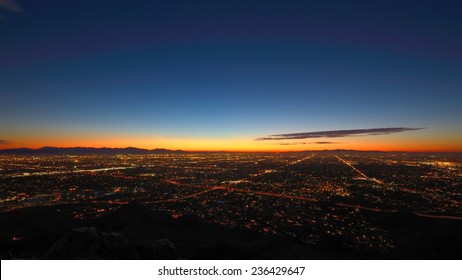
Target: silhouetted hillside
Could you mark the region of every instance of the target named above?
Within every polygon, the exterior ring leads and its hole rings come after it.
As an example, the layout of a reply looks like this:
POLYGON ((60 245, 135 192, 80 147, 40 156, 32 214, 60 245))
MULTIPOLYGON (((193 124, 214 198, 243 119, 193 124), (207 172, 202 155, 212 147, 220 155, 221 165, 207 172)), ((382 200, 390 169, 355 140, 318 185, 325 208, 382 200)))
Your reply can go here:
POLYGON ((315 246, 309 246, 298 242, 288 237, 269 235, 206 223, 194 216, 186 216, 176 219, 165 213, 155 212, 136 202, 132 202, 107 215, 91 220, 76 220, 64 214, 70 212, 80 205, 65 205, 49 207, 34 207, 10 212, 0 213, 0 255, 2 259, 18 258, 33 259, 176 259, 386 259, 461 259, 462 249, 460 237, 462 233, 462 223, 458 221, 444 221, 424 218, 405 213, 380 213, 364 212, 372 226, 379 226, 388 232, 394 241, 396 248, 396 252, 387 252, 361 251, 343 247, 334 240, 327 238, 315 246))
POLYGON ((188 259, 345 259, 358 258, 351 252, 340 252, 309 247, 284 237, 267 235, 205 223, 193 216, 186 216, 176 219, 164 213, 155 212, 135 202, 126 205, 109 214, 93 220, 75 220, 61 213, 65 210, 69 212, 74 205, 29 208, 7 213, 0 213, 0 227, 7 230, 2 231, 0 245, 0 255, 2 259, 15 258, 36 259, 53 258, 86 259, 114 259, 163 258, 175 256, 188 259), (110 236, 120 236, 119 242, 112 243, 110 236), (164 254, 171 244, 175 248, 173 253, 164 254), (164 250, 160 253, 154 250, 160 246, 164 250), (21 239, 13 241, 13 236, 21 239))

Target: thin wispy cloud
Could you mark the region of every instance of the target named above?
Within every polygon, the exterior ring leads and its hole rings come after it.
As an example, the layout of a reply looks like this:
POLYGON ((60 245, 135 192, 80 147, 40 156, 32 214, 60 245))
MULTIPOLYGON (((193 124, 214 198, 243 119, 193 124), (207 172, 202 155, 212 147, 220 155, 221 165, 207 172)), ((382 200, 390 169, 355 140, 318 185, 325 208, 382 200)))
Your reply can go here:
POLYGON ((12 142, 8 140, 4 140, 0 139, 0 145, 8 145, 12 144, 12 142))
POLYGON ((0 9, 7 10, 13 12, 20 13, 22 12, 22 8, 19 6, 15 0, 0 0, 0 9))
POLYGON ((323 131, 305 132, 299 133, 279 134, 271 135, 255 139, 256 141, 279 140, 301 139, 320 138, 333 138, 355 136, 383 135, 387 134, 418 130, 424 129, 423 128, 401 127, 395 127, 391 128, 374 128, 362 129, 340 130, 323 131))
POLYGON ((303 145, 308 143, 304 142, 294 142, 292 143, 278 143, 278 145, 282 145, 284 146, 288 145, 286 146, 293 145, 303 145))
POLYGON ((279 143, 279 145, 304 145, 311 144, 324 145, 333 144, 337 144, 340 142, 323 141, 318 141, 314 142, 295 142, 283 143, 279 143))

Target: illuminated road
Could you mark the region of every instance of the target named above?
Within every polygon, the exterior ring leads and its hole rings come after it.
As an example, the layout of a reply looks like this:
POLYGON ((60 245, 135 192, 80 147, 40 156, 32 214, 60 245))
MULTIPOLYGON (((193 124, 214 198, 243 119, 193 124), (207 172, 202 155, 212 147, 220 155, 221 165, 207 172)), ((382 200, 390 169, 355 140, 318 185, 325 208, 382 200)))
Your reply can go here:
POLYGON ((313 154, 311 155, 306 157, 292 162, 286 164, 281 167, 285 167, 290 166, 297 164, 301 162, 312 158, 316 156, 313 154))
POLYGON ((301 159, 296 160, 285 164, 281 166, 271 170, 265 170, 261 172, 253 174, 252 174, 248 177, 237 181, 244 181, 248 180, 249 177, 254 177, 261 176, 270 173, 274 172, 275 170, 282 169, 289 166, 292 166, 299 163, 312 158, 316 155, 313 154, 313 155, 308 156, 301 159))
POLYGON ((211 187, 211 188, 195 193, 185 196, 176 198, 161 200, 155 201, 145 202, 145 204, 158 204, 163 203, 176 202, 190 198, 196 197, 208 192, 214 191, 220 189, 222 189, 222 187, 211 187))
POLYGON ((453 216, 437 215, 433 215, 425 214, 417 212, 413 212, 413 214, 414 214, 421 217, 437 219, 457 220, 462 220, 462 217, 458 216, 453 216))
MULTIPOLYGON (((215 186, 211 187, 201 186, 196 186, 189 184, 185 184, 174 181, 167 181, 168 182, 177 186, 181 186, 206 189, 206 190, 199 192, 177 199, 184 199, 197 196, 211 191, 221 190, 231 192, 243 193, 251 195, 265 196, 269 197, 282 198, 296 200, 311 202, 317 202, 318 200, 301 196, 288 195, 284 194, 275 193, 249 190, 224 186, 215 186)), ((168 200, 157 201, 156 203, 164 202, 177 201, 173 200, 168 199, 168 200)))
POLYGON ((131 166, 127 167, 110 167, 106 168, 88 169, 84 169, 65 171, 59 171, 39 172, 27 173, 19 175, 10 175, 5 177, 16 178, 24 177, 37 176, 58 175, 66 174, 81 173, 85 173, 89 172, 90 173, 101 172, 117 170, 122 170, 136 168, 135 166, 131 166))
MULTIPOLYGON (((330 201, 330 196, 325 197, 323 191, 336 196, 342 195, 333 192, 332 183, 326 181, 327 176, 322 173, 315 175, 314 179, 313 188, 308 191, 296 185, 291 189, 292 180, 282 180, 284 174, 288 173, 292 176, 302 170, 297 178, 311 178, 314 172, 323 171, 330 168, 337 168, 350 180, 366 180, 370 183, 360 185, 369 185, 380 186, 381 191, 389 190, 410 193, 424 199, 429 203, 443 200, 457 208, 462 203, 451 197, 446 197, 444 192, 439 193, 432 190, 422 190, 395 183, 389 184, 364 174, 373 172, 366 169, 351 157, 341 155, 309 154, 304 153, 298 155, 276 156, 271 161, 265 155, 263 165, 254 165, 252 160, 246 159, 245 164, 251 164, 246 173, 237 167, 238 175, 232 173, 234 169, 229 170, 227 176, 212 178, 196 175, 194 170, 187 172, 187 176, 181 173, 181 162, 173 164, 167 160, 169 168, 175 168, 175 172, 170 173, 166 171, 159 176, 154 173, 138 174, 134 172, 117 172, 121 170, 145 166, 139 163, 130 165, 119 162, 112 164, 102 164, 98 162, 93 165, 76 166, 74 170, 71 166, 61 167, 57 170, 37 169, 29 173, 17 173, 3 177, 56 176, 77 173, 95 176, 95 182, 99 184, 98 172, 105 172, 115 179, 122 179, 120 184, 126 188, 115 196, 109 196, 114 192, 114 188, 93 194, 83 188, 68 198, 64 192, 53 192, 51 188, 46 194, 40 195, 24 192, 29 195, 23 197, 21 193, 14 193, 0 199, 0 211, 4 211, 40 205, 48 206, 62 204, 74 204, 83 203, 79 199, 84 199, 85 203, 92 204, 122 205, 127 203, 132 196, 122 197, 124 191, 131 191, 130 186, 139 186, 149 191, 147 186, 152 186, 159 189, 158 196, 142 196, 145 204, 166 204, 184 201, 193 203, 199 200, 210 200, 219 199, 227 196, 234 197, 233 193, 242 195, 246 201, 260 201, 266 203, 265 198, 270 198, 278 199, 277 203, 283 204, 286 199, 288 205, 297 201, 309 203, 321 202, 329 207, 361 210, 382 213, 396 213, 399 203, 390 204, 385 200, 379 203, 375 203, 368 200, 363 202, 366 206, 354 204, 361 200, 344 200, 339 197, 335 201, 330 201), (170 194, 162 192, 165 187, 174 191, 170 194), (271 184, 274 175, 277 184, 271 184), (315 186, 322 188, 316 193, 315 186), (245 177, 239 180, 232 180, 236 178, 245 177), (264 189, 258 187, 264 185, 264 189), (230 179, 230 181, 220 181, 230 179)), ((427 211, 423 208, 418 208, 413 214, 417 216, 431 219, 462 220, 461 216, 448 216, 443 213, 434 215, 430 214, 433 210, 427 211)), ((221 169, 221 165, 210 164, 198 165, 201 174, 206 170, 217 168, 221 169)), ((158 167, 163 164, 157 164, 151 166, 158 167)), ((188 164, 184 168, 192 168, 188 164)), ((24 164, 24 169, 29 165, 24 164)), ((142 172, 154 172, 149 170, 142 172)), ((190 160, 185 163, 191 164, 190 160)), ((135 188, 134 193, 139 190, 135 188)), ((373 159, 377 161, 382 159, 373 159)))
POLYGON ((306 201, 309 202, 317 202, 318 200, 301 196, 288 195, 284 194, 272 193, 268 192, 254 191, 236 188, 232 188, 226 187, 225 190, 228 191, 232 192, 245 193, 251 195, 267 196, 269 197, 282 198, 294 200, 306 201))
POLYGON ((362 172, 350 163, 347 161, 343 159, 338 156, 335 156, 337 159, 348 166, 356 172, 362 177, 370 181, 372 181, 382 185, 385 183, 375 178, 369 177, 362 172))
POLYGON ((207 186, 201 186, 195 185, 184 183, 179 182, 174 180, 164 180, 164 182, 177 186, 182 186, 187 187, 194 188, 209 189, 213 187, 207 186))
POLYGON ((377 208, 367 207, 359 205, 355 205, 340 203, 336 203, 334 204, 338 206, 352 208, 365 210, 375 212, 390 212, 395 213, 399 211, 396 209, 387 209, 377 208))
MULTIPOLYGON (((250 195, 266 196, 269 197, 280 198, 310 202, 316 202, 319 200, 301 196, 297 196, 285 194, 266 192, 259 191, 255 191, 243 189, 230 187, 225 185, 221 186, 215 186, 211 187, 207 186, 199 186, 185 183, 181 183, 173 180, 164 180, 164 182, 178 186, 183 186, 185 187, 207 189, 206 190, 199 192, 186 196, 180 198, 163 200, 159 201, 149 202, 152 203, 157 203, 172 202, 189 198, 195 197, 200 195, 211 191, 222 190, 231 192, 244 193, 250 195)), ((311 155, 306 157, 290 162, 281 166, 275 169, 279 169, 294 165, 312 158, 316 155, 311 155)), ((264 171, 250 175, 249 177, 254 177, 259 176, 270 173, 272 172, 265 170, 264 171)), ((247 178, 231 181, 235 184, 239 182, 247 181, 248 176, 247 178)))

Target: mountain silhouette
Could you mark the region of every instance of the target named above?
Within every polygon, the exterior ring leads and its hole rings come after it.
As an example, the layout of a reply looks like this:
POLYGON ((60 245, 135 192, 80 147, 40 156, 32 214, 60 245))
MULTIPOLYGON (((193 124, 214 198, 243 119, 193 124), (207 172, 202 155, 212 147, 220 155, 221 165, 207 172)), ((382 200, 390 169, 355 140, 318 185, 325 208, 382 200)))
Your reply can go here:
POLYGON ((47 146, 37 149, 22 148, 8 149, 0 150, 0 154, 21 155, 108 155, 131 154, 140 154, 144 155, 153 154, 177 154, 188 153, 181 150, 173 150, 163 149, 159 148, 150 150, 133 147, 119 148, 112 148, 76 147, 54 147, 47 146))

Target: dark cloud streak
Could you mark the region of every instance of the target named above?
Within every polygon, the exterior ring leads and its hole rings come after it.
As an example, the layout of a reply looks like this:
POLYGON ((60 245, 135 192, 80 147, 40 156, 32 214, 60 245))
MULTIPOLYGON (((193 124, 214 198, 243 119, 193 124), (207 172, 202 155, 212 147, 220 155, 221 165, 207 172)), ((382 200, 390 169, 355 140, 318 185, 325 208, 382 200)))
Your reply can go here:
MULTIPOLYGON (((333 138, 355 136, 381 135, 403 132, 407 131, 420 130, 424 128, 398 127, 394 127, 392 128, 376 128, 362 129, 340 130, 323 131, 307 132, 297 133, 281 134, 277 134, 259 138, 255 139, 256 141, 279 140, 299 139, 320 138, 333 138)), ((321 145, 321 142, 317 143, 321 145)))
POLYGON ((300 142, 284 143, 279 143, 279 145, 298 145, 315 144, 323 145, 328 144, 338 144, 339 142, 322 141, 319 141, 315 142, 300 142))
POLYGON ((0 139, 0 145, 8 145, 12 144, 12 142, 8 140, 4 140, 0 139))

